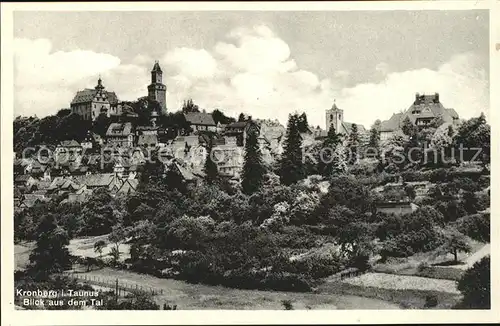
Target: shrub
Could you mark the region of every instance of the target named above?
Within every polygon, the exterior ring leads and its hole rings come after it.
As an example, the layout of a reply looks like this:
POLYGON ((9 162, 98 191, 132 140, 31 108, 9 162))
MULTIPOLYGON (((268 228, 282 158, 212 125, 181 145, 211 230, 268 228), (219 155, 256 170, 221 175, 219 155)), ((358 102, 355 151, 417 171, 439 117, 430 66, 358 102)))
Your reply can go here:
POLYGON ((434 295, 427 295, 425 299, 424 309, 425 308, 432 308, 437 306, 438 304, 438 298, 434 295))
POLYGON ((293 310, 293 305, 291 301, 292 300, 282 300, 282 305, 284 306, 285 310, 293 310))
POLYGON ((426 262, 422 262, 418 265, 417 270, 418 268, 418 272, 422 272, 428 268, 429 266, 430 265, 426 262))

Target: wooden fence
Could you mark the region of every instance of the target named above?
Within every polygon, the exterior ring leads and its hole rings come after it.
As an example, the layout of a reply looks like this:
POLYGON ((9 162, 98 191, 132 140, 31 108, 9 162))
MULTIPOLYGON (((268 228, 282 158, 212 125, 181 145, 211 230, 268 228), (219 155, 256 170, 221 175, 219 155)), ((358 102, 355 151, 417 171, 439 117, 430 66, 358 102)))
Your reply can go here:
POLYGON ((357 268, 349 268, 347 269, 342 271, 332 276, 333 279, 342 280, 353 277, 356 277, 365 273, 365 272, 360 270, 357 268))
POLYGON ((126 295, 126 293, 138 294, 155 295, 163 294, 163 289, 157 289, 136 284, 135 285, 129 284, 123 282, 119 282, 118 278, 113 281, 95 276, 91 275, 83 274, 78 274, 74 273, 72 274, 68 274, 67 276, 85 284, 99 286, 107 288, 111 290, 120 297, 126 295))

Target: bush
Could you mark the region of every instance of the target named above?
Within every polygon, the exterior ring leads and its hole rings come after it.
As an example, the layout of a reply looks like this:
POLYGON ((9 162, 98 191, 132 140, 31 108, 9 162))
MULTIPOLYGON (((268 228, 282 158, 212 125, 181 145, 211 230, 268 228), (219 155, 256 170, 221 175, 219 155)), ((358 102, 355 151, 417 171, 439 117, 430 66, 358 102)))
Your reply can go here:
POLYGON ((284 306, 285 310, 293 310, 293 306, 291 300, 282 300, 282 305, 284 306))
POLYGON ((425 299, 425 303, 424 308, 432 308, 437 306, 438 304, 438 300, 436 296, 434 295, 427 295, 425 299))
POLYGON ((429 266, 430 265, 426 262, 422 262, 418 265, 417 270, 418 268, 418 272, 422 272, 428 268, 429 266))

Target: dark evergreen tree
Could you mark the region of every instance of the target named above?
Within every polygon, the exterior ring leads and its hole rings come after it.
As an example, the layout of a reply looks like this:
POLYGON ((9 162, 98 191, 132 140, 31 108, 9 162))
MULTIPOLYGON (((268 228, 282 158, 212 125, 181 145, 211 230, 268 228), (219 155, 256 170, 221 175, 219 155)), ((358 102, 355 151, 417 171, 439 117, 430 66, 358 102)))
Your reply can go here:
POLYGON ((216 163, 214 162, 213 155, 212 150, 213 152, 213 140, 211 137, 206 146, 206 148, 207 154, 204 166, 205 179, 208 184, 212 184, 216 182, 218 178, 218 171, 216 163))
POLYGON ((257 191, 260 187, 263 181, 265 171, 262 160, 262 154, 260 151, 257 140, 257 132, 250 132, 247 137, 245 148, 245 152, 243 169, 242 178, 242 185, 243 191, 247 194, 251 194, 257 191))
POLYGON ((238 117, 238 122, 242 122, 247 121, 247 117, 244 113, 240 113, 240 115, 238 117))
POLYGON ((298 119, 298 124, 299 132, 303 133, 307 132, 308 128, 308 122, 306 113, 305 112, 301 114, 298 119))
POLYGON ((323 142, 319 155, 318 162, 318 171, 324 176, 330 178, 334 173, 336 160, 335 155, 338 146, 341 144, 342 140, 341 135, 337 133, 334 128, 330 128, 328 132, 327 136, 323 142))
POLYGON ((182 109, 182 112, 185 113, 196 112, 200 112, 198 105, 194 104, 193 100, 191 99, 186 100, 188 101, 184 101, 182 109))
POLYGON ((235 120, 235 119, 231 117, 227 117, 224 113, 217 109, 216 109, 212 112, 212 116, 216 124, 220 123, 223 124, 228 124, 236 121, 235 120))
POLYGON ((411 137, 413 137, 418 131, 417 127, 415 126, 408 116, 403 120, 402 129, 403 133, 408 136, 411 137))
POLYGON ((71 264, 69 252, 66 246, 69 245, 69 239, 66 231, 57 225, 55 218, 53 214, 46 214, 43 218, 38 227, 36 232, 37 236, 36 246, 29 258, 30 262, 29 269, 36 277, 45 278, 51 274, 61 272, 71 267, 71 264))
POLYGON ((297 114, 294 114, 289 116, 287 127, 286 137, 284 141, 284 152, 280 161, 280 166, 279 173, 282 183, 288 185, 292 184, 303 178, 304 174, 303 168, 302 145, 302 139, 299 131, 298 124, 299 118, 297 114))
POLYGON ((352 124, 351 131, 348 141, 348 151, 349 149, 348 162, 349 164, 353 164, 358 161, 357 160, 359 153, 360 140, 359 137, 358 127, 356 124, 352 124))
POLYGON ((374 124, 370 130, 370 137, 368 147, 370 148, 370 152, 378 153, 376 154, 377 158, 379 156, 380 148, 380 128, 381 124, 380 120, 376 120, 374 124))

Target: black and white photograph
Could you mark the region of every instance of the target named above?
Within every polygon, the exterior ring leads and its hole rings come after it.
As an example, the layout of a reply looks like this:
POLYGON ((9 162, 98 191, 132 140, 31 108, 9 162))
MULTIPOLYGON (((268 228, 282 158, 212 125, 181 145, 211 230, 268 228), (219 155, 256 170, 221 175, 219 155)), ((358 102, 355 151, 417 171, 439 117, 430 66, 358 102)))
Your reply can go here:
POLYGON ((353 10, 316 10, 290 10, 228 9, 198 10, 193 3, 190 10, 141 10, 137 2, 137 10, 48 10, 12 10, 12 102, 7 115, 2 104, 2 136, 2 146, 12 146, 1 175, 9 174, 10 187, 2 182, 2 206, 11 206, 9 231, 14 265, 6 271, 11 277, 9 304, 13 310, 303 310, 467 310, 492 310, 491 218, 492 153, 490 143, 492 119, 490 70, 495 46, 491 42, 493 12, 485 5, 461 10, 421 9, 366 10, 352 2, 353 10), (12 201, 5 201, 4 192, 12 192, 12 201))

